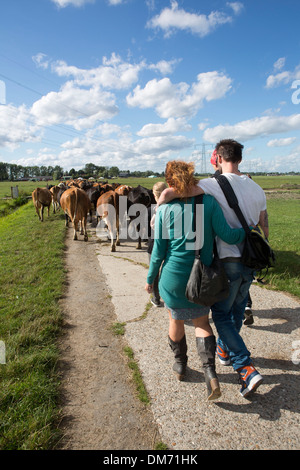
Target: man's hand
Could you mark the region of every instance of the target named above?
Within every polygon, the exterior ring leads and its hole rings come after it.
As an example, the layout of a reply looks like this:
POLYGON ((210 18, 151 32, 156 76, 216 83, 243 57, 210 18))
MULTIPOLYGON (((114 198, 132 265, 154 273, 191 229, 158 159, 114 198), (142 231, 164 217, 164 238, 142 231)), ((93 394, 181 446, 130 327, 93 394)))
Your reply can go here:
POLYGON ((270 237, 269 236, 269 230, 268 219, 268 215, 267 210, 265 210, 260 212, 259 224, 261 227, 264 233, 266 238, 270 237))
POLYGON ((158 200, 157 205, 159 205, 167 203, 176 198, 180 198, 191 197, 204 193, 203 189, 199 186, 195 185, 190 191, 184 194, 180 195, 172 188, 168 188, 163 191, 160 196, 158 200))
POLYGON ((157 206, 162 205, 160 204, 165 204, 178 197, 179 197, 175 190, 172 188, 166 188, 161 194, 157 202, 157 206))

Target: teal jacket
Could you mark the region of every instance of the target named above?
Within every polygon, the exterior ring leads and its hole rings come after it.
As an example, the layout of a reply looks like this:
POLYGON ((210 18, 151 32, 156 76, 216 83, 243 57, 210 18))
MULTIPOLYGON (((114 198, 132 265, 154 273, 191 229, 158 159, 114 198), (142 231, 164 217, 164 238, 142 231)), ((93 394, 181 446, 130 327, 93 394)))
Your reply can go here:
MULTIPOLYGON (((171 308, 200 308, 197 304, 192 303, 186 299, 185 294, 186 286, 194 260, 195 254, 193 243, 195 239, 192 223, 193 217, 193 207, 194 197, 184 200, 176 199, 169 203, 160 206, 157 212, 155 220, 155 238, 147 279, 147 284, 152 284, 162 265, 159 283, 159 292, 166 305, 171 308)), ((215 198, 209 195, 203 195, 203 201, 204 209, 202 229, 204 237, 204 241, 201 250, 201 260, 206 265, 210 265, 213 258, 213 243, 216 235, 229 244, 239 244, 245 239, 245 232, 243 228, 233 229, 227 224, 221 208, 215 198)))

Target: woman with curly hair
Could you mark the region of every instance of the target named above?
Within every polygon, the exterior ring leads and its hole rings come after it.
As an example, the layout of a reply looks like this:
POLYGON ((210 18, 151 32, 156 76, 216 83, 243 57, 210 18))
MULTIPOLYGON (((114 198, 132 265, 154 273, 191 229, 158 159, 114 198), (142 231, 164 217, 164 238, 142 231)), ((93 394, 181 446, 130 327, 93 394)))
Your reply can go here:
MULTIPOLYGON (((188 301, 185 295, 186 286, 194 260, 194 248, 195 234, 193 230, 193 209, 194 197, 187 199, 180 197, 166 204, 159 206, 155 221, 155 239, 145 288, 150 294, 153 290, 153 281, 161 269, 159 284, 159 290, 169 314, 169 331, 168 340, 175 357, 173 368, 179 380, 184 380, 188 358, 184 322, 186 320, 192 320, 195 330, 197 350, 201 360, 208 392, 208 400, 214 400, 221 395, 220 388, 215 368, 215 360, 216 340, 209 322, 209 307, 203 307, 188 301)), ((221 208, 213 196, 203 195, 203 224, 202 231, 204 238, 201 250, 201 260, 206 265, 211 265, 213 258, 213 245, 216 234, 229 244, 238 244, 244 240, 245 233, 243 229, 231 229, 225 219, 221 208)), ((174 189, 179 196, 187 193, 191 194, 198 181, 194 175, 194 164, 176 160, 167 163, 165 174, 167 184, 174 189)))

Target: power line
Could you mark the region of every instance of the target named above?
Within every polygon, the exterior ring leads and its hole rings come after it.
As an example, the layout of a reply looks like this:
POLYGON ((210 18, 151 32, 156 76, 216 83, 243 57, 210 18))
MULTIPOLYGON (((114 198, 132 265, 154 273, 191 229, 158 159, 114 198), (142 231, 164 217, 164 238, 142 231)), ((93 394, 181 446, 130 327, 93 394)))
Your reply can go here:
MULTIPOLYGON (((43 94, 26 85, 24 85, 21 83, 5 75, 0 73, 0 76, 5 79, 10 81, 21 87, 30 91, 42 97, 44 96, 43 94)), ((88 117, 92 116, 83 112, 69 106, 63 103, 59 102, 54 99, 53 101, 59 105, 69 109, 81 115, 83 115, 87 117, 88 117)))
MULTIPOLYGON (((6 80, 10 81, 23 88, 42 97, 45 95, 29 86, 23 84, 18 81, 0 73, 0 77, 4 78, 6 80)), ((120 147, 106 141, 104 146, 112 148, 112 150, 117 151, 129 152, 133 155, 140 156, 144 155, 146 153, 137 152, 133 150, 120 147)), ((87 114, 63 103, 61 103, 53 99, 53 101, 59 105, 69 109, 79 114, 87 117, 91 117, 91 114, 87 114)), ((52 126, 62 127, 64 129, 70 131, 74 133, 81 138, 85 138, 85 136, 79 131, 75 129, 71 129, 62 124, 52 124, 52 126)), ((95 138, 88 138, 92 141, 102 143, 104 142, 100 140, 95 138)), ((47 125, 38 125, 36 122, 31 124, 47 129, 47 125)), ((48 126, 49 131, 53 131, 64 135, 64 133, 59 131, 55 129, 51 129, 50 130, 48 126)), ((74 138, 76 136, 72 135, 65 134, 70 137, 74 138)), ((15 61, 16 64, 23 66, 15 61)))

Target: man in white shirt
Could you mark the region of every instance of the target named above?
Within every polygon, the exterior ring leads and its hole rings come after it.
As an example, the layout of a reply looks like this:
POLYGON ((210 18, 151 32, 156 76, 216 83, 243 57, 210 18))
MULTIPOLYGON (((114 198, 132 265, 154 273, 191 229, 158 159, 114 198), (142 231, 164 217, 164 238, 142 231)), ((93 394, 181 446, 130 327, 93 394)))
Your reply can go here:
MULTIPOLYGON (((233 368, 238 372, 240 380, 242 386, 240 390, 241 395, 245 397, 256 390, 264 379, 253 366, 248 349, 239 333, 242 325, 250 287, 255 275, 254 271, 241 263, 242 245, 229 245, 217 238, 217 246, 220 259, 224 262, 224 267, 230 282, 230 292, 228 298, 211 306, 213 320, 218 332, 217 354, 221 363, 225 365, 232 364, 233 368)), ((238 167, 242 159, 242 153, 243 145, 231 139, 226 139, 219 142, 216 146, 215 151, 222 173, 229 181, 236 195, 241 209, 248 224, 253 226, 260 224, 267 238, 268 236, 268 219, 266 207, 266 198, 263 189, 246 175, 241 174, 238 167)), ((229 225, 233 228, 239 228, 241 225, 235 213, 229 206, 221 188, 215 178, 208 178, 200 181, 187 196, 188 197, 203 193, 213 195, 219 203, 229 225)), ((177 196, 173 189, 169 188, 163 192, 158 202, 160 204, 169 201, 177 196)))

